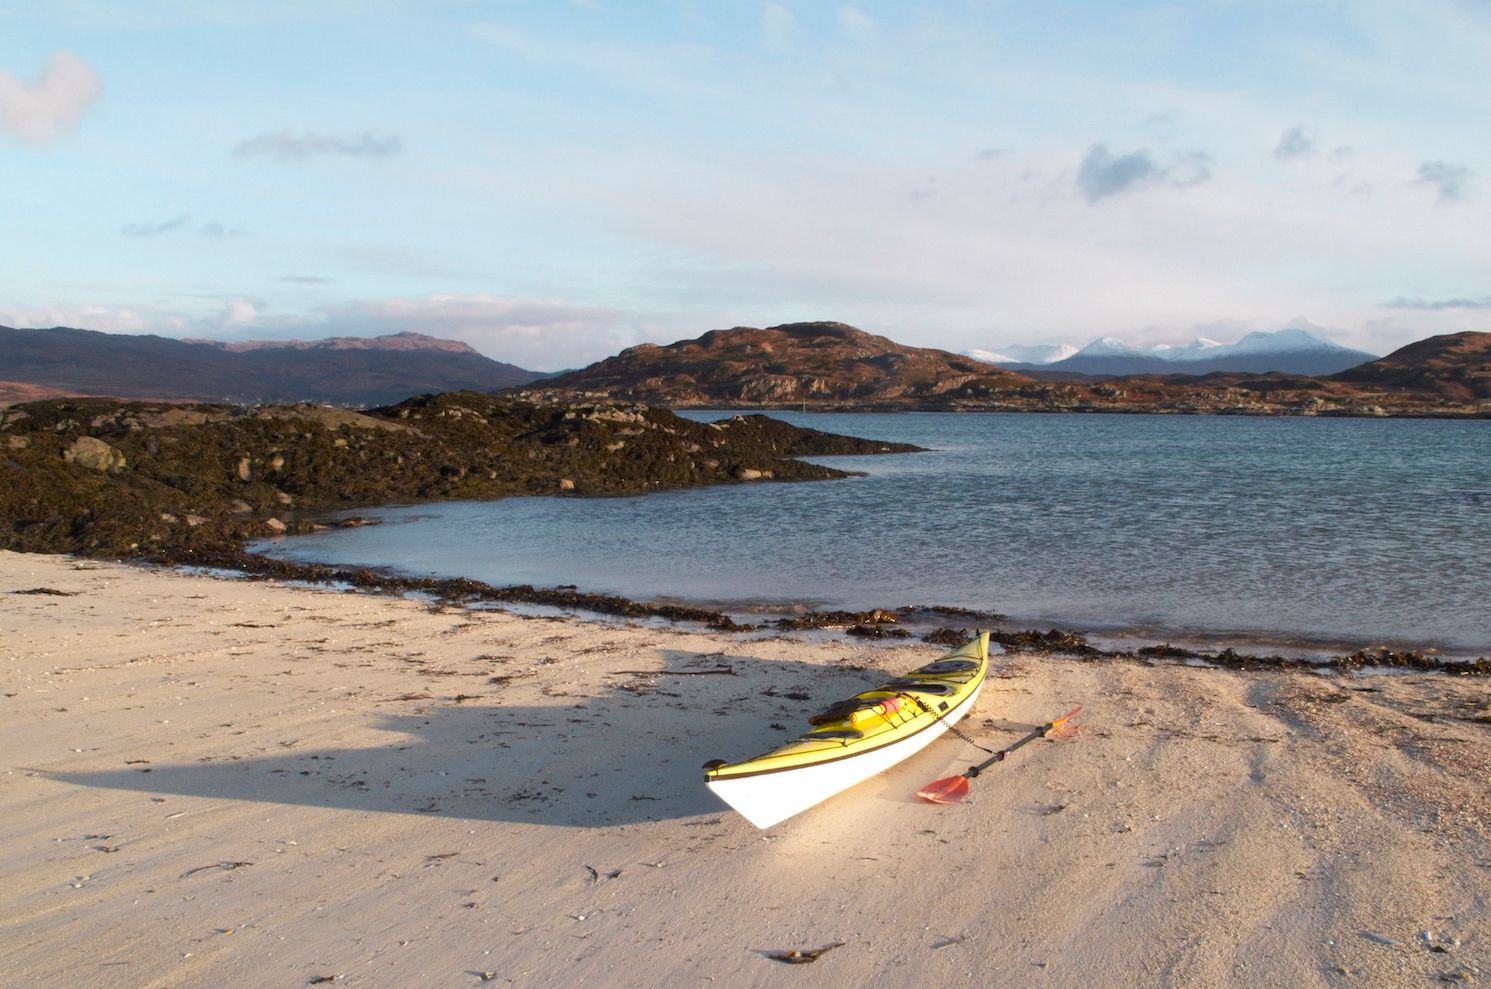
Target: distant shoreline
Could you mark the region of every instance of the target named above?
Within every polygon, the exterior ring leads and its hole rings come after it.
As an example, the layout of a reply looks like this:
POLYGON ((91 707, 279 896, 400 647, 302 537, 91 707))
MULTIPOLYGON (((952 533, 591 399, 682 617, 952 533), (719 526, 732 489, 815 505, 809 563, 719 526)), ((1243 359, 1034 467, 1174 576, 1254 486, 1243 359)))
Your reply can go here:
POLYGON ((1441 409, 1409 409, 1375 408, 1371 411, 1358 409, 1339 409, 1315 411, 1281 408, 1224 407, 1214 408, 1127 406, 1094 406, 1010 407, 929 404, 895 405, 881 403, 863 405, 841 404, 809 405, 795 404, 757 406, 738 403, 682 404, 667 407, 676 412, 727 412, 758 413, 785 412, 851 414, 894 414, 917 413, 973 414, 1130 415, 1252 417, 1258 418, 1468 420, 1491 419, 1491 406, 1479 408, 1448 407, 1441 409))

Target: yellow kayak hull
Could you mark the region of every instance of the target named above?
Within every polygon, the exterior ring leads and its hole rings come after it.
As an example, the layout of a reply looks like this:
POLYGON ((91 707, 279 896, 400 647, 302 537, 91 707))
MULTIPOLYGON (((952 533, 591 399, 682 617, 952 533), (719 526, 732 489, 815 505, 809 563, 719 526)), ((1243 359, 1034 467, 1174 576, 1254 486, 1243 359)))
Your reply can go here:
POLYGON ((921 751, 973 708, 988 668, 988 634, 982 634, 933 662, 834 705, 811 720, 815 727, 793 742, 738 764, 717 760, 706 765, 706 786, 758 828, 767 828, 873 776, 921 751))

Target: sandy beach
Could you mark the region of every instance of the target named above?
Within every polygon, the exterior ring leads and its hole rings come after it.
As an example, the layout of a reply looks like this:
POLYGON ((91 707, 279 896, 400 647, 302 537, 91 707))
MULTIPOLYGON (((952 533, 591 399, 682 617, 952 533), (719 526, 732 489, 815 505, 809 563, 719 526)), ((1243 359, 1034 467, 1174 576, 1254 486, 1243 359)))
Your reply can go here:
POLYGON ((1483 679, 1442 675, 1327 675, 1001 656, 965 730, 993 749, 1076 704, 1086 705, 1076 732, 1028 746, 978 780, 967 804, 936 808, 913 798, 919 785, 961 770, 983 754, 950 735, 901 766, 763 833, 728 810, 702 786, 702 762, 753 755, 802 730, 811 711, 939 655, 937 646, 736 635, 437 606, 419 601, 187 575, 53 556, 0 553, 0 981, 9 986, 105 987, 518 985, 673 986, 865 986, 889 978, 931 986, 1416 986, 1489 984, 1491 696, 1483 679), (834 946, 809 965, 782 964, 771 953, 834 946))

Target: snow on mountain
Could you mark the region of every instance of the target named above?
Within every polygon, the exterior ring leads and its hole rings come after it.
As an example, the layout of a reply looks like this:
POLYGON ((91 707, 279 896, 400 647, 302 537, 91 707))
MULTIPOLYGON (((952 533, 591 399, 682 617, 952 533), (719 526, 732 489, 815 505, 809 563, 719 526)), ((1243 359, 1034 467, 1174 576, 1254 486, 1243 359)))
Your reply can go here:
POLYGON ((963 354, 985 363, 1003 365, 1020 363, 1033 365, 1046 364, 1065 359, 1077 353, 1079 349, 1069 344, 1013 344, 994 350, 976 348, 963 351, 963 354))
MULTIPOLYGON (((1271 332, 1263 331, 1251 332, 1236 342, 1226 344, 1202 337, 1185 344, 1138 347, 1112 337, 1101 337, 1059 359, 1001 365, 1016 371, 1045 370, 1104 376, 1135 374, 1203 374, 1215 371, 1238 371, 1258 373, 1277 371, 1304 374, 1329 374, 1374 359, 1376 355, 1344 347, 1303 328, 1289 328, 1271 332)), ((1003 354, 1020 354, 1017 348, 1005 347, 1003 354)))
POLYGON ((1101 337, 1089 343, 1073 356, 1090 357, 1129 357, 1152 356, 1151 352, 1134 346, 1116 338, 1110 337, 1101 337))
POLYGON ((1225 347, 1228 354, 1279 353, 1303 352, 1323 350, 1332 351, 1348 349, 1303 329, 1290 328, 1272 332, 1251 332, 1236 342, 1225 347))
POLYGON ((1077 353, 1078 348, 1069 343, 1052 344, 1011 345, 1000 348, 1000 352, 1009 355, 1015 360, 1035 364, 1044 364, 1062 360, 1077 353))
POLYGON ((1168 360, 1192 360, 1214 355, 1214 348, 1221 348, 1226 346, 1217 341, 1206 338, 1198 338, 1188 344, 1180 345, 1159 344, 1149 349, 1152 355, 1168 360))
POLYGON ((970 357, 980 362, 995 365, 1000 365, 1020 362, 1017 358, 1003 353, 976 348, 962 351, 964 356, 970 357))

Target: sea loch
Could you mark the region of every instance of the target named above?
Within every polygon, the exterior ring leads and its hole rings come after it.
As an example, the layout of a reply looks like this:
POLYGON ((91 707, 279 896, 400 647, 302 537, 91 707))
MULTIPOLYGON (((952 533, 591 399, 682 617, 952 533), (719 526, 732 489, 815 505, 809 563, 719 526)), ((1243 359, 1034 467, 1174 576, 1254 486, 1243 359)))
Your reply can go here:
MULTIPOLYGON (((890 457, 832 458, 833 466, 865 472, 865 477, 831 483, 739 485, 621 499, 529 498, 393 508, 377 511, 385 525, 279 540, 258 548, 284 558, 382 566, 409 573, 471 577, 494 583, 578 584, 582 590, 723 604, 735 608, 803 605, 855 608, 940 604, 999 611, 1019 625, 1059 625, 1154 639, 1236 640, 1307 651, 1382 645, 1477 657, 1491 647, 1491 433, 1482 422, 1093 415, 778 414, 780 418, 817 429, 925 446, 930 452, 890 457)), ((707 421, 728 413, 690 413, 707 421)))

